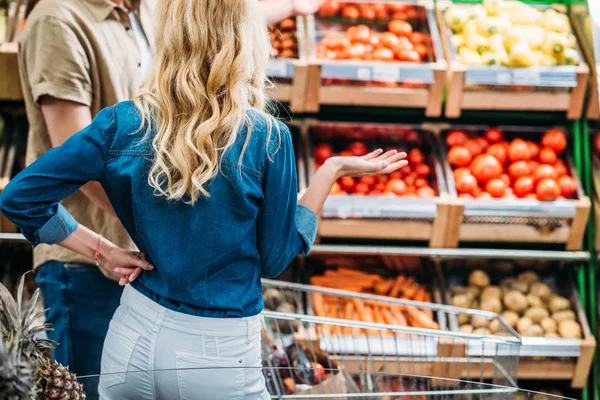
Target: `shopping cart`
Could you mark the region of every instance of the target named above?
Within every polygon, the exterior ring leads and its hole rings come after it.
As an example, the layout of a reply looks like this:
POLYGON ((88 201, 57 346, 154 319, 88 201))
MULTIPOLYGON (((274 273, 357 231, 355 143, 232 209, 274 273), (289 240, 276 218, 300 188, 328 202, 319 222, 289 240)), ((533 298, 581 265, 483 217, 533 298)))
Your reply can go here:
POLYGON ((273 297, 292 305, 295 312, 263 311, 263 366, 268 388, 274 398, 323 398, 346 399, 352 398, 385 399, 463 398, 467 399, 490 398, 509 399, 517 390, 517 375, 521 342, 520 336, 496 314, 430 303, 425 303, 278 281, 262 280, 266 303, 273 301, 273 297), (446 329, 449 316, 465 314, 480 320, 482 326, 493 326, 494 334, 451 332, 446 329), (403 316, 415 325, 428 325, 420 328, 398 324, 403 316), (362 321, 348 319, 352 312, 357 313, 362 321), (468 385, 460 377, 466 378, 468 385))

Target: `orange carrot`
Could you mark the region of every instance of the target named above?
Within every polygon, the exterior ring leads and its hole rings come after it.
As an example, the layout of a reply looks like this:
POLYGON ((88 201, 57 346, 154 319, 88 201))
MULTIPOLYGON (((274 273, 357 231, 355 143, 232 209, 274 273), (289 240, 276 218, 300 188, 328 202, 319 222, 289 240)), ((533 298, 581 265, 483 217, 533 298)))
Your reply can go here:
POLYGON ((365 307, 363 301, 359 299, 353 297, 352 302, 355 308, 357 318, 355 318, 359 321, 364 321, 364 311, 365 307))
POLYGON ((420 327, 430 329, 439 329, 439 325, 425 314, 421 311, 414 307, 406 307, 406 312, 408 317, 412 324, 416 327, 420 327))
POLYGON ((392 288, 388 294, 389 297, 397 298, 404 283, 406 279, 404 275, 399 275, 396 280, 392 288))
POLYGON ((398 325, 398 323, 396 319, 389 308, 382 307, 381 312, 382 315, 386 324, 393 325, 398 325))
POLYGON ((426 291, 423 287, 418 287, 415 294, 414 293, 413 299, 416 301, 425 301, 425 297, 426 291))
POLYGON ((313 308, 316 315, 316 316, 321 317, 325 317, 326 315, 325 304, 322 293, 313 292, 312 294, 312 298, 313 308))

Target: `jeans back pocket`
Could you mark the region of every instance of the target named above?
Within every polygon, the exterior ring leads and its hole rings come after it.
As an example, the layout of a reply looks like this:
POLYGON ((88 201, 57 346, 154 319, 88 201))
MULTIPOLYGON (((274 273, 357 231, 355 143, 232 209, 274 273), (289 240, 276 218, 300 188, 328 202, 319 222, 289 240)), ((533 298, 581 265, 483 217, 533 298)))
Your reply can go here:
POLYGON ((111 322, 104 345, 101 364, 101 368, 100 387, 105 389, 120 384, 125 383, 130 361, 140 336, 135 332, 111 322))

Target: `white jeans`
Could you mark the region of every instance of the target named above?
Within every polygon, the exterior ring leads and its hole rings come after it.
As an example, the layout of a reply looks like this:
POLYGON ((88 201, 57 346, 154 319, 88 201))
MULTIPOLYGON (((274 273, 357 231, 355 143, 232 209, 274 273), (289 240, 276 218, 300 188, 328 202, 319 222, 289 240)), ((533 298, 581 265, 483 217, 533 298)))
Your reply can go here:
POLYGON ((227 319, 198 317, 171 311, 154 302, 128 285, 122 296, 120 305, 112 319, 103 350, 99 394, 101 399, 119 400, 156 399, 181 400, 204 399, 270 399, 261 370, 260 317, 227 319))

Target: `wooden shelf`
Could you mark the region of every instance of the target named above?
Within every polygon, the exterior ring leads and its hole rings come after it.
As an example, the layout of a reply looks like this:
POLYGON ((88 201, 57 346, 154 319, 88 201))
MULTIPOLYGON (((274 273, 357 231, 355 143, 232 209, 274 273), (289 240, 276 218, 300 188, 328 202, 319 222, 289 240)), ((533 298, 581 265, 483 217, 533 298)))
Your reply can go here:
POLYGON ((21 88, 19 75, 17 51, 18 51, 18 43, 2 43, 0 46, 0 100, 9 101, 23 101, 23 94, 21 88))

